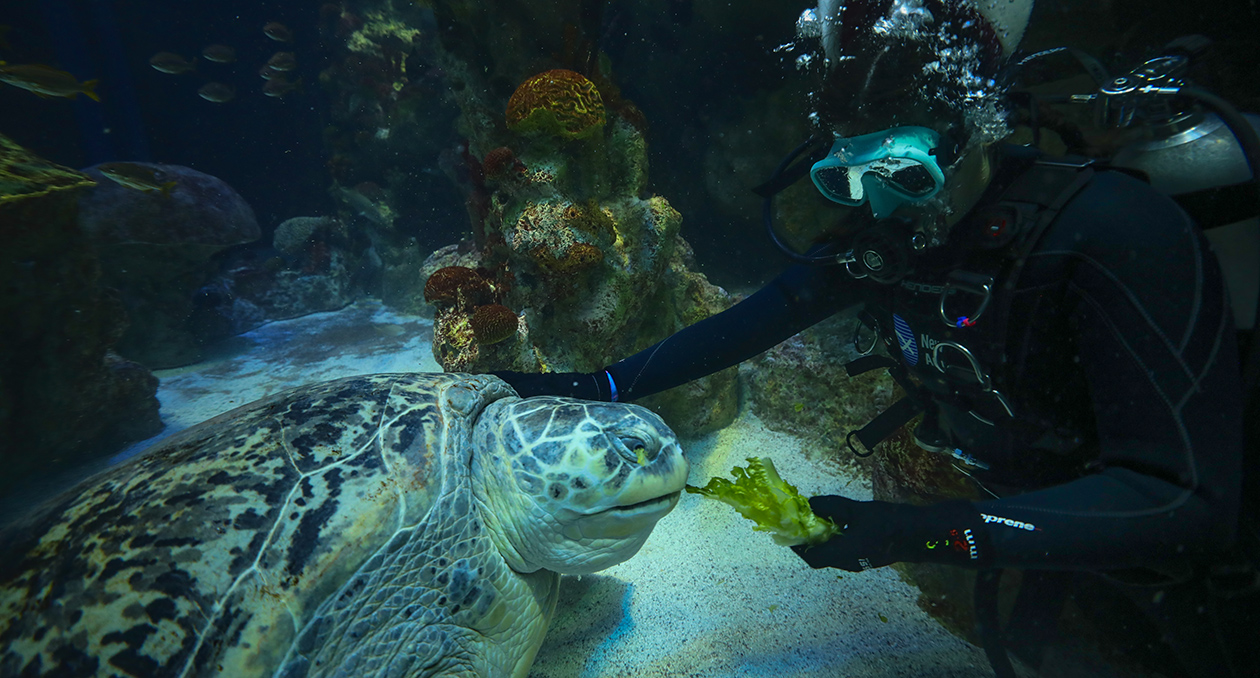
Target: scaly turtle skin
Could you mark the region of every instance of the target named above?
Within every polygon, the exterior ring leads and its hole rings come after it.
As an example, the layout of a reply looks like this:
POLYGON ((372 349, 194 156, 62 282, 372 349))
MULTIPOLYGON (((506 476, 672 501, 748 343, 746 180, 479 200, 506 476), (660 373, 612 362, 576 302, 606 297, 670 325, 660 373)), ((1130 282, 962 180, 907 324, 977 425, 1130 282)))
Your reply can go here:
POLYGON ((180 434, 153 451, 85 482, 0 540, 0 675, 93 676, 526 676, 557 600, 560 573, 589 573, 623 561, 635 554, 659 519, 674 508, 688 468, 672 433, 655 415, 637 406, 545 397, 521 399, 503 382, 491 376, 436 374, 355 377, 304 387, 239 408, 180 434))

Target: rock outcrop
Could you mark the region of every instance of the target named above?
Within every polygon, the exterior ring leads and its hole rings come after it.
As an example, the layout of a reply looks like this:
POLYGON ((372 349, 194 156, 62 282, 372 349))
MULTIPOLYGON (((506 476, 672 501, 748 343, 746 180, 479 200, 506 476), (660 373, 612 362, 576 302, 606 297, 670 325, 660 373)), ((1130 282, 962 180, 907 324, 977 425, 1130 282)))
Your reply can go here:
POLYGON ((144 191, 114 182, 92 167, 84 171, 97 182, 80 200, 79 224, 100 254, 105 284, 118 290, 130 322, 117 347, 119 354, 155 369, 183 366, 200 360, 204 342, 187 323, 193 312, 193 297, 215 271, 211 256, 231 246, 256 241, 261 235, 252 209, 234 189, 217 178, 183 166, 131 163, 152 170, 161 182, 175 182, 169 193, 155 190, 144 191))
POLYGON ((0 492, 34 475, 46 475, 117 450, 123 442, 145 439, 162 430, 156 395, 157 379, 144 367, 111 351, 126 329, 126 315, 118 295, 103 284, 98 256, 77 223, 78 198, 95 184, 90 177, 36 157, 7 138, 0 135, 0 290, 0 394, 0 492))

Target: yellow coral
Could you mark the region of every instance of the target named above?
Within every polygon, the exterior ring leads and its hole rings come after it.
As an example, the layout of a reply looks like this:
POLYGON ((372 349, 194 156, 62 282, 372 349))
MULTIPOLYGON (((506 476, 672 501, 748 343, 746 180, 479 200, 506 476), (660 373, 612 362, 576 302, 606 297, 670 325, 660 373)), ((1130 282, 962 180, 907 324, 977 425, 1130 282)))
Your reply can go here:
MULTIPOLYGON (((349 51, 369 54, 378 57, 385 57, 381 44, 393 44, 412 45, 418 43, 423 34, 422 29, 416 28, 396 19, 388 19, 383 12, 367 12, 364 16, 365 21, 361 27, 349 36, 345 42, 349 51)), ((399 67, 405 71, 405 63, 399 59, 399 67)))
POLYGON ((521 133, 543 132, 569 139, 587 138, 602 129, 605 123, 605 110, 599 91, 592 82, 579 73, 562 69, 555 69, 530 77, 518 87, 509 100, 506 112, 506 122, 509 129, 521 133))

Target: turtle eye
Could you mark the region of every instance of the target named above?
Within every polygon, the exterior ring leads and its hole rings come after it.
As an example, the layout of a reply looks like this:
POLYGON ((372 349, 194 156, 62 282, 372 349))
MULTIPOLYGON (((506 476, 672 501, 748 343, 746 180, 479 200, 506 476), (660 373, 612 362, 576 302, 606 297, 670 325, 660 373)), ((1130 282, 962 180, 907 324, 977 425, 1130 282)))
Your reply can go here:
POLYGON ((656 457, 658 450, 647 442, 635 436, 617 437, 615 446, 619 455, 627 460, 642 466, 646 465, 656 457))

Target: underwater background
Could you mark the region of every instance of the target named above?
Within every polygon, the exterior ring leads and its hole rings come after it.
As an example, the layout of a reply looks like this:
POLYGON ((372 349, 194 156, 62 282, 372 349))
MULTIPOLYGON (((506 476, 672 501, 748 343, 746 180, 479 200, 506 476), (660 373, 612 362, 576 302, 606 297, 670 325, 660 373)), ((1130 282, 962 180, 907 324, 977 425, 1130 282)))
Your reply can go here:
MULTIPOLYGON (((0 327, 0 507, 8 520, 92 473, 135 456, 160 440, 252 400, 323 379, 379 372, 591 371, 736 303, 787 266, 765 235, 756 187, 811 131, 807 113, 815 79, 796 37, 796 20, 810 3, 694 0, 158 2, 154 0, 32 0, 5 3, 0 22, 0 69, 41 64, 0 83, 0 327)), ((857 574, 810 570, 726 507, 686 493, 636 557, 602 573, 564 578, 558 610, 530 676, 991 676, 974 634, 966 584, 907 567, 857 574)), ((696 486, 755 455, 771 456, 802 493, 917 501, 947 493, 944 462, 918 452, 904 431, 878 460, 858 460, 846 451, 844 436, 898 399, 887 376, 846 377, 853 319, 836 317, 742 365, 646 400, 682 438, 696 486)), ((1195 77, 1244 111, 1260 111, 1260 15, 1251 1, 1042 0, 1036 4, 1021 50, 1078 47, 1118 74, 1149 58, 1176 37, 1198 33, 1214 41, 1213 55, 1195 77)), ((1079 65, 1065 58, 1025 75, 1044 93, 1089 92, 1079 65)), ((1106 156, 1125 142, 1084 123, 1081 137, 1054 138, 1047 150, 1106 156)), ((783 193, 777 216, 789 224, 823 217, 827 203, 799 186, 783 193)), ((1079 675, 1156 675, 1141 666, 1072 664, 1079 675)), ((1087 645, 1095 630, 1081 618, 1076 642, 1087 645)))

